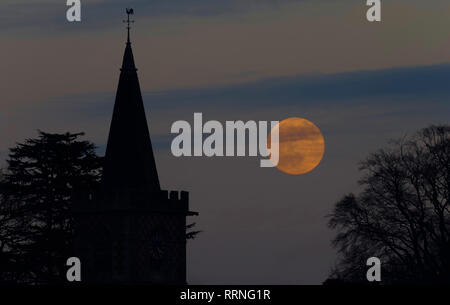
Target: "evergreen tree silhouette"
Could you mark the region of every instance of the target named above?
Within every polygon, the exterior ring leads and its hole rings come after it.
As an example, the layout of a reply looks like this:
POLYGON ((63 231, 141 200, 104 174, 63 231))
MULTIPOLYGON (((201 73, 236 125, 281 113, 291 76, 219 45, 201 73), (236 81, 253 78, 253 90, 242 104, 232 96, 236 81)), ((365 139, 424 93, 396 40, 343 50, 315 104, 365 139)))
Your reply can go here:
POLYGON ((38 138, 26 140, 10 150, 7 167, 2 173, 0 184, 0 282, 29 283, 52 283, 65 281, 66 261, 68 257, 72 256, 72 237, 73 231, 71 210, 73 197, 78 192, 92 191, 98 188, 101 172, 102 158, 96 155, 94 144, 88 141, 78 140, 84 133, 68 133, 59 134, 38 131, 38 138))

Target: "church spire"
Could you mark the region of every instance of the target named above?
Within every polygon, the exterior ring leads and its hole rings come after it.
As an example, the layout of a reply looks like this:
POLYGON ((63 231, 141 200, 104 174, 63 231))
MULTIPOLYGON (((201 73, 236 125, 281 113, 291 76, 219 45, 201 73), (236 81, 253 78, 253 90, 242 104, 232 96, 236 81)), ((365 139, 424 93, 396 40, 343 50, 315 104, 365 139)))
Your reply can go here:
POLYGON ((105 156, 105 160, 102 181, 103 190, 107 191, 125 189, 136 189, 154 192, 160 191, 160 186, 149 132, 142 97, 136 67, 129 37, 129 25, 132 21, 128 18, 133 13, 133 9, 127 9, 128 23, 127 29, 128 35, 119 80, 105 156))

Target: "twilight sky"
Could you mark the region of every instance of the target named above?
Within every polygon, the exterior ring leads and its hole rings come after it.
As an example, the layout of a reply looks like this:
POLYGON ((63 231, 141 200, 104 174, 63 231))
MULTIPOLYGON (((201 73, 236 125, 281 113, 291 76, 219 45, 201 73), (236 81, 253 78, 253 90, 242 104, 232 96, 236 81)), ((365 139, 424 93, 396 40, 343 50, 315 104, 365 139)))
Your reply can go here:
POLYGON ((22 0, 1 0, 0 5, 0 34, 3 42, 0 51, 0 91, 0 163, 4 164, 8 148, 28 137, 36 137, 36 129, 52 132, 82 131, 104 152, 125 43, 124 7, 135 8, 132 43, 162 186, 167 189, 182 189, 190 191, 191 209, 201 213, 195 220, 204 232, 188 244, 188 281, 194 284, 319 284, 325 279, 337 256, 329 243, 334 234, 327 229, 325 216, 345 193, 358 190, 358 162, 369 153, 385 145, 388 139, 400 137, 430 124, 448 123, 450 112, 450 3, 446 0, 394 0, 383 2, 382 22, 374 25, 366 21, 365 0, 190 0, 154 1, 82 0, 82 23, 68 23, 65 18, 67 8, 63 0, 26 1, 22 0), (317 124, 325 138, 325 157, 317 169, 303 176, 289 176, 275 169, 259 168, 259 158, 174 158, 170 152, 170 125, 180 118, 193 123, 193 112, 203 112, 203 120, 280 120, 290 117, 303 117, 317 124))

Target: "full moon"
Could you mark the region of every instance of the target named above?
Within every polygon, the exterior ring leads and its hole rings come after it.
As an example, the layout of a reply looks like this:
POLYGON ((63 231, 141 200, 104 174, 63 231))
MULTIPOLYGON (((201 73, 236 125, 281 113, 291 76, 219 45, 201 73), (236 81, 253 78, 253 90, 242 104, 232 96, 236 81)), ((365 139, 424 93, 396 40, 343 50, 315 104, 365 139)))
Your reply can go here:
MULTIPOLYGON (((292 175, 300 175, 308 173, 317 167, 320 163, 323 157, 325 148, 325 141, 321 132, 317 126, 306 119, 293 117, 286 119, 280 122, 272 129, 271 133, 278 130, 279 134, 279 160, 277 168, 284 173, 292 175)), ((271 137, 269 134, 268 141, 268 147, 271 147, 271 137)))

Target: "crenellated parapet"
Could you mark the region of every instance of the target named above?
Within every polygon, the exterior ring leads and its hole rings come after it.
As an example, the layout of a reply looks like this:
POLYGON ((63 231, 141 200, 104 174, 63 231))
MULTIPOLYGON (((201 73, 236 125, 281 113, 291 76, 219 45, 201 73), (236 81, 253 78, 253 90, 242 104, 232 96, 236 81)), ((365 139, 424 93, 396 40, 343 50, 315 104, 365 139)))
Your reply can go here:
POLYGON ((75 211, 81 213, 88 212, 93 213, 110 211, 111 212, 125 211, 130 212, 177 213, 181 213, 187 215, 197 215, 197 213, 189 211, 189 192, 185 191, 174 191, 162 190, 158 192, 151 192, 135 189, 124 189, 110 190, 106 193, 90 193, 78 194, 74 200, 75 211))

